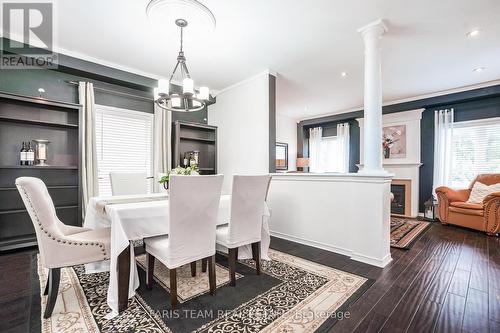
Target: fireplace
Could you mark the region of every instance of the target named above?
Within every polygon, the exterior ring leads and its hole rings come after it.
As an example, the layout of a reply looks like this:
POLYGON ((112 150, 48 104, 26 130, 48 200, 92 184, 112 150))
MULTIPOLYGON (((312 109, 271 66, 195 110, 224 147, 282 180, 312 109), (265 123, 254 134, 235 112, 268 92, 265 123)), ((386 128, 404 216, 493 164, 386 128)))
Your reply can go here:
POLYGON ((391 214, 404 215, 405 213, 405 185, 396 184, 392 184, 391 187, 391 191, 393 194, 394 198, 392 202, 391 203, 391 214))
POLYGON ((394 179, 391 184, 391 191, 394 197, 391 203, 391 215, 410 217, 411 215, 411 180, 402 180, 394 179))

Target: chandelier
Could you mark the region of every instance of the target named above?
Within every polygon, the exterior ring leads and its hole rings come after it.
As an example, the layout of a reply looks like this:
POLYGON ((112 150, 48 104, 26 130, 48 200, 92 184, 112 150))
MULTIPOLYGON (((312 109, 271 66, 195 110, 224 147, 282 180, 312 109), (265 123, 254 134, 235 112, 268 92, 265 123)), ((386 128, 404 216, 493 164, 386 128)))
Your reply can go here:
POLYGON ((160 79, 154 93, 155 99, 155 103, 162 108, 171 111, 190 112, 199 111, 205 108, 206 104, 209 99, 209 87, 200 87, 198 91, 194 88, 194 83, 186 64, 186 58, 183 49, 183 30, 189 23, 184 19, 178 19, 174 22, 180 29, 180 49, 177 58, 177 62, 171 75, 168 81, 165 79, 160 79), (170 91, 171 84, 175 74, 179 69, 182 79, 182 93, 170 91))

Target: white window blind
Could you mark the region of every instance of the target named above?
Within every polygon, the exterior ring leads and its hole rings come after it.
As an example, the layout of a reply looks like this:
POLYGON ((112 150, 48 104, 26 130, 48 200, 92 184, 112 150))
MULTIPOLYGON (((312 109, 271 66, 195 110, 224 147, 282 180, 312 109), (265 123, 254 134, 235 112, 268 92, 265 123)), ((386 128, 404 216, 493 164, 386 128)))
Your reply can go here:
MULTIPOLYGON (((145 172, 149 178, 152 176, 153 147, 153 114, 105 106, 96 105, 96 143, 98 163, 99 195, 112 195, 109 174, 111 172, 145 172)), ((153 183, 151 179, 145 179, 148 187, 148 191, 151 192, 153 183)))
POLYGON ((339 172, 338 162, 340 153, 339 141, 337 136, 331 136, 329 137, 323 137, 321 144, 321 153, 320 157, 324 172, 339 172))
POLYGON ((491 118, 483 120, 477 121, 458 122, 454 123, 452 144, 452 166, 450 183, 452 187, 459 188, 467 188, 476 175, 484 173, 496 173, 500 172, 500 118, 491 118))

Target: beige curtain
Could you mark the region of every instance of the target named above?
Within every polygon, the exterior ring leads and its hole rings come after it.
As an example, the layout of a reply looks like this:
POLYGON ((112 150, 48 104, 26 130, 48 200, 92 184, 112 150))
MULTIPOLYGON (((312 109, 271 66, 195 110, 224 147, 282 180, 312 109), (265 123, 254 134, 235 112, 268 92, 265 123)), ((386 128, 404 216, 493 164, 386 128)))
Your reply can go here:
POLYGON ((155 104, 154 107, 154 137, 153 146, 154 152, 153 156, 154 160, 154 188, 155 192, 161 191, 162 187, 158 182, 162 175, 167 173, 171 168, 171 119, 171 112, 163 109, 155 104))
POLYGON ((88 82, 79 82, 78 90, 79 92, 79 102, 82 106, 82 123, 81 121, 82 134, 81 151, 82 149, 81 164, 81 168, 82 198, 83 199, 82 208, 83 218, 85 218, 86 207, 90 198, 98 195, 98 180, 97 159, 95 133, 95 105, 93 84, 88 82))

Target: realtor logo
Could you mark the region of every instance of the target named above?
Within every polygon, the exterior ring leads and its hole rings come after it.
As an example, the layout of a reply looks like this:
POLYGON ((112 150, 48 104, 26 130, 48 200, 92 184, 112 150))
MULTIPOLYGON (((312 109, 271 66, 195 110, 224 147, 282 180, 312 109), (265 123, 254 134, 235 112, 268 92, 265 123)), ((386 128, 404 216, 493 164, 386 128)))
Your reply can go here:
POLYGON ((4 1, 2 4, 2 27, 3 35, 0 53, 0 68, 5 69, 16 69, 57 68, 57 54, 53 54, 54 36, 54 4, 51 2, 22 2, 4 1))

